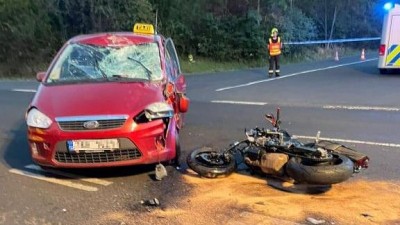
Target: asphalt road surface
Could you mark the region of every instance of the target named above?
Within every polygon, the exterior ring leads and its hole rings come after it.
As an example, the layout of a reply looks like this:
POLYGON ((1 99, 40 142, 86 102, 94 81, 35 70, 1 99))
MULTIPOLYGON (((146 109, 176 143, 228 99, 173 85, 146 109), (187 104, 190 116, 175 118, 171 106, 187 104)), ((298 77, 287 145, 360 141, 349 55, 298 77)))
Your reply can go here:
MULTIPOLYGON (((210 74, 187 75, 188 95, 191 100, 191 106, 186 118, 186 124, 181 133, 181 142, 184 154, 197 147, 207 146, 221 148, 236 140, 242 139, 244 128, 268 126, 263 119, 264 113, 275 112, 276 107, 281 107, 282 126, 291 133, 307 140, 315 136, 317 131, 321 131, 321 137, 333 139, 363 151, 371 157, 370 168, 357 175, 354 179, 399 181, 400 139, 400 99, 399 94, 400 74, 380 75, 376 67, 377 61, 371 57, 361 63, 357 58, 348 57, 339 62, 327 61, 282 66, 282 76, 278 78, 267 78, 266 68, 210 74)), ((38 85, 35 81, 0 81, 0 224, 119 224, 128 223, 115 218, 109 221, 101 220, 103 215, 122 210, 140 213, 145 209, 139 203, 142 199, 159 198, 162 205, 177 202, 184 197, 191 186, 184 183, 181 171, 185 169, 185 164, 180 171, 168 167, 169 176, 159 183, 152 179, 154 166, 116 168, 112 169, 48 171, 42 171, 31 161, 28 151, 24 113, 38 85)))

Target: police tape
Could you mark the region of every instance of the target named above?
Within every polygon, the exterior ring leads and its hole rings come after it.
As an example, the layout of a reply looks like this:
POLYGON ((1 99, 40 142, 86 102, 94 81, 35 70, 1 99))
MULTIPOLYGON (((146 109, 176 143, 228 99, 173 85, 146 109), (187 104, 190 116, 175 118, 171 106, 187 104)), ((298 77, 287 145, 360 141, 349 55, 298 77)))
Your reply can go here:
POLYGON ((283 43, 286 45, 300 45, 319 44, 323 44, 338 43, 353 42, 372 41, 380 40, 382 38, 378 37, 371 37, 369 38, 361 38, 343 39, 325 40, 312 41, 290 42, 291 41, 283 43))

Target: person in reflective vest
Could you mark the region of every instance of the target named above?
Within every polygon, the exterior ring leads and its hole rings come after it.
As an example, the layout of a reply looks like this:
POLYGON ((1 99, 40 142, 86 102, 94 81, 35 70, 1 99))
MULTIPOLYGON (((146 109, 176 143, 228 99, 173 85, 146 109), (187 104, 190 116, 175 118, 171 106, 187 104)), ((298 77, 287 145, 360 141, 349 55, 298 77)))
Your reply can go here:
POLYGON ((278 29, 274 27, 271 31, 271 36, 268 41, 269 59, 269 70, 268 72, 270 77, 272 77, 274 73, 274 68, 275 70, 275 76, 279 76, 280 75, 279 56, 281 55, 282 43, 281 38, 278 34, 278 29))

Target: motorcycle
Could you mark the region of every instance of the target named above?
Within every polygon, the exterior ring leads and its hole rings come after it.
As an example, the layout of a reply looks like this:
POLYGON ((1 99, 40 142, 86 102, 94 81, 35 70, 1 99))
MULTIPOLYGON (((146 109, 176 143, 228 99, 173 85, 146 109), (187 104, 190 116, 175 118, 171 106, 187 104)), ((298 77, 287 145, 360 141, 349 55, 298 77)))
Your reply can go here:
POLYGON ((226 176, 232 173, 236 170, 238 164, 237 159, 241 159, 252 172, 259 171, 268 175, 291 178, 297 183, 302 183, 324 185, 329 185, 339 183, 347 180, 355 173, 357 173, 364 169, 368 168, 369 156, 335 142, 320 140, 320 131, 316 136, 315 141, 310 143, 304 143, 291 136, 287 131, 280 129, 280 109, 278 108, 276 114, 276 118, 272 113, 264 116, 272 125, 274 129, 256 128, 249 130, 245 130, 246 139, 232 144, 226 150, 218 151, 208 148, 202 148, 193 150, 187 157, 187 163, 190 168, 202 177, 211 178, 226 176))

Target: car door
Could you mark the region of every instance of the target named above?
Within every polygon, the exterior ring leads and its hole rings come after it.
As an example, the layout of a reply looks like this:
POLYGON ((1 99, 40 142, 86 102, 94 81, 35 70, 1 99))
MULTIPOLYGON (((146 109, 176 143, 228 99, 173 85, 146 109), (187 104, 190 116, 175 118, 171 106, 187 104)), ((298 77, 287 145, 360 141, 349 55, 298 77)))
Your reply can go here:
POLYGON ((179 59, 173 42, 171 38, 168 38, 165 43, 165 47, 169 56, 171 60, 172 68, 171 75, 172 73, 172 81, 174 84, 178 93, 186 93, 186 81, 181 71, 179 59))
POLYGON ((186 90, 186 81, 184 76, 181 71, 179 61, 174 44, 172 39, 168 38, 165 43, 166 54, 167 68, 167 72, 170 76, 170 82, 172 82, 174 86, 174 106, 175 112, 179 112, 176 115, 177 122, 177 126, 178 130, 182 129, 184 116, 183 113, 187 112, 190 103, 189 99, 185 96, 186 90))

